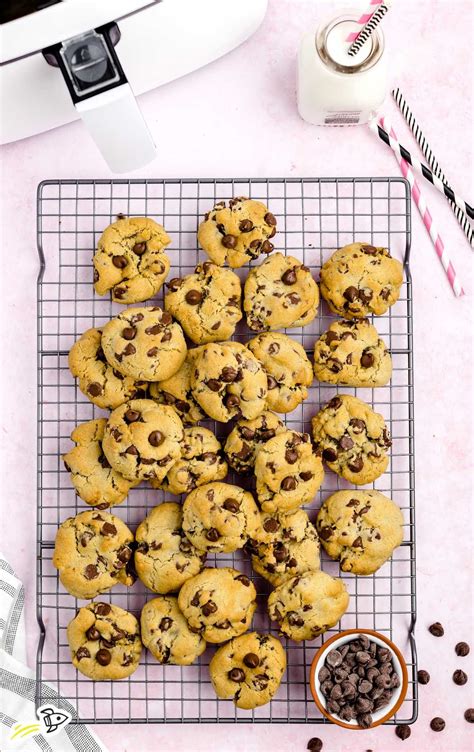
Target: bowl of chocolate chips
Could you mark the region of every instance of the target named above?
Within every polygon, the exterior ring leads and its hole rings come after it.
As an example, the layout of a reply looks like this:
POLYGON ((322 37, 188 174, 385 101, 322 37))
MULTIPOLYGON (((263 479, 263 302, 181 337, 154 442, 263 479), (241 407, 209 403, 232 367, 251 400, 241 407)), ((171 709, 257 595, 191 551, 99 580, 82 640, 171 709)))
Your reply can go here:
POLYGON ((310 686, 314 701, 322 714, 335 724, 350 729, 369 729, 384 723, 394 715, 404 701, 408 685, 408 675, 405 661, 400 651, 394 643, 382 634, 371 630, 345 630, 327 640, 316 653, 312 662, 310 673, 310 686))

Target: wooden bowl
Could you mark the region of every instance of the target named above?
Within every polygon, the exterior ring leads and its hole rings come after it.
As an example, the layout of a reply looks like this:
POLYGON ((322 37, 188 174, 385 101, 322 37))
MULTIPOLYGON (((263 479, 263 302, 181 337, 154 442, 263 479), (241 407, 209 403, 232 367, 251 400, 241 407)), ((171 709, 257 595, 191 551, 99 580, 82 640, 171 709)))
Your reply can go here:
POLYGON ((327 719, 341 727, 354 730, 365 730, 354 720, 347 722, 328 712, 326 708, 326 699, 319 689, 319 681, 317 677, 319 670, 324 664, 327 653, 331 650, 341 646, 363 634, 368 636, 371 641, 376 643, 382 647, 388 647, 392 654, 392 662, 400 680, 400 685, 394 692, 388 705, 372 714, 373 722, 369 728, 373 728, 386 722, 398 711, 406 696, 408 685, 408 674, 405 660, 397 646, 389 639, 379 632, 367 629, 353 629, 343 631, 335 635, 324 643, 314 656, 310 671, 310 687, 313 698, 319 710, 327 719))

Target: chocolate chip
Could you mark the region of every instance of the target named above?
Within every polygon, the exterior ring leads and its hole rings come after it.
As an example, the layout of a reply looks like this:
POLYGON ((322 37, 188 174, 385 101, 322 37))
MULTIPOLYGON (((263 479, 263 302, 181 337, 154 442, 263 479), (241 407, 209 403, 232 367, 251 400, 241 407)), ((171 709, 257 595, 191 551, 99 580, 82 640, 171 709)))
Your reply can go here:
POLYGON ((240 575, 234 579, 237 579, 235 580, 241 582, 244 586, 249 587, 251 584, 250 580, 247 576, 243 575, 240 575))
POLYGON ((261 248, 261 252, 268 254, 272 252, 274 248, 274 245, 268 240, 266 240, 262 243, 261 248))
POLYGON ((88 385, 87 392, 93 396, 97 396, 101 394, 102 392, 102 388, 100 384, 96 382, 93 382, 88 385))
POLYGON ((354 418, 350 420, 349 425, 353 428, 353 432, 354 434, 358 434, 362 433, 365 429, 366 425, 364 421, 359 419, 354 418))
POLYGON ((313 473, 310 471, 304 471, 299 474, 299 478, 305 482, 309 481, 313 476, 313 473))
POLYGON ((361 679, 361 680, 358 685, 358 691, 362 694, 367 694, 372 690, 373 686, 371 682, 366 679, 361 679))
POLYGON ((352 547, 357 548, 363 548, 363 544, 362 540, 360 536, 358 536, 352 543, 352 547))
POLYGON ((227 234, 223 236, 221 241, 223 246, 229 249, 233 249, 236 247, 237 243, 237 237, 233 235, 229 234, 227 234))
POLYGON ((131 559, 132 553, 131 549, 127 546, 125 546, 118 552, 117 557, 121 562, 126 563, 131 559))
POLYGON ((258 657, 255 653, 249 653, 244 656, 243 661, 246 666, 250 668, 254 669, 258 667, 260 663, 260 661, 258 657))
POLYGON ((409 738, 411 734, 411 730, 409 726, 405 724, 400 724, 402 725, 397 725, 395 731, 397 737, 403 741, 409 738))
POLYGON ((160 334, 163 330, 163 328, 161 324, 157 324, 152 326, 145 329, 145 333, 148 335, 156 335, 160 334))
POLYGON ((216 392, 219 391, 222 385, 221 382, 215 379, 211 379, 206 382, 207 387, 212 391, 216 392))
MULTIPOLYGON (((161 313, 161 323, 163 326, 167 326, 172 323, 173 319, 171 314, 169 312, 165 311, 161 313)), ((157 308, 152 310, 161 310, 157 308)))
POLYGON ((234 368, 230 366, 225 366, 220 375, 220 379, 226 383, 231 383, 236 380, 238 375, 238 371, 234 368))
POLYGON ((164 343, 170 341, 172 337, 172 335, 171 331, 167 330, 166 330, 161 338, 161 342, 164 343))
POLYGON ((281 277, 281 281, 286 285, 289 286, 295 284, 297 280, 297 277, 296 272, 294 268, 286 270, 281 277))
POLYGON ((89 650, 85 647, 80 647, 76 652, 75 656, 78 661, 85 658, 91 658, 89 650))
POLYGON ((87 580, 91 580, 96 578, 99 576, 99 572, 97 566, 92 564, 90 564, 86 566, 84 571, 84 575, 87 580))
POLYGON ((287 491, 291 491, 295 490, 297 486, 297 482, 295 478, 292 476, 287 476, 282 480, 281 485, 282 490, 287 491))
POLYGON ((173 621, 171 618, 167 617, 163 617, 160 622, 159 627, 159 629, 163 631, 167 631, 171 628, 173 621))
POLYGON ((325 337, 327 345, 328 343, 328 346, 331 342, 340 340, 339 339, 339 335, 332 331, 328 331, 325 337))
POLYGON ((348 302, 353 302, 358 298, 359 294, 359 293, 358 289, 353 286, 350 286, 344 291, 343 296, 348 302))
POLYGON ((267 375, 267 387, 269 391, 278 387, 278 383, 274 377, 269 375, 267 375))
POLYGON ((237 682, 239 683, 244 681, 245 679, 245 674, 243 670, 239 668, 233 668, 228 672, 228 676, 232 681, 237 682))
POLYGON ((286 559, 288 555, 288 551, 282 542, 275 542, 273 549, 274 557, 277 562, 282 562, 286 559))
POLYGON ((110 664, 112 657, 110 651, 102 647, 96 654, 95 659, 100 665, 105 667, 110 664))
POLYGON ((319 537, 326 541, 330 539, 333 533, 332 528, 329 526, 324 526, 319 529, 319 537))
POLYGON ((307 749, 311 752, 321 752, 321 751, 323 747, 323 742, 318 738, 314 737, 309 740, 307 745, 307 749))
POLYGON ((275 217, 271 212, 267 212, 264 217, 265 222, 269 225, 269 226, 274 227, 277 225, 277 221, 275 217))
POLYGON ((217 605, 211 600, 210 600, 202 606, 201 610, 205 617, 209 616, 213 613, 217 612, 217 605))
POLYGON ((237 513, 238 512, 240 508, 240 504, 236 499, 228 498, 224 501, 223 506, 223 508, 233 513, 237 513))
POLYGON ((138 456, 139 453, 137 448, 133 445, 130 445, 130 446, 126 448, 124 453, 127 454, 134 456, 138 456))
POLYGON ((440 622, 436 622, 431 625, 430 625, 428 629, 431 634, 436 637, 440 637, 444 635, 444 629, 440 622))
POLYGON ((139 256, 143 255, 146 251, 146 243, 144 242, 141 242, 137 243, 133 246, 132 250, 135 254, 139 256))
POLYGON ((463 657, 467 656, 469 654, 470 650, 468 643, 464 642, 460 642, 456 644, 455 649, 456 655, 463 657))
POLYGON ((152 446, 157 447, 161 445, 165 440, 165 437, 163 433, 157 430, 155 430, 150 433, 148 437, 148 441, 152 446))
POLYGON ((298 459, 298 454, 296 450, 292 449, 287 449, 285 453, 285 459, 288 464, 294 464, 298 459))
POLYGON ((136 422, 140 417, 140 412, 137 411, 132 409, 129 409, 125 412, 124 416, 125 422, 129 424, 130 423, 136 422))
POLYGON ((362 353, 361 360, 361 366, 365 368, 368 368, 373 366, 374 362, 374 355, 371 353, 365 351, 362 353))
POLYGON ((266 532, 275 532, 279 529, 280 525, 278 521, 274 518, 270 518, 264 521, 263 527, 266 532))
POLYGON ((342 406, 342 401, 338 396, 334 397, 327 403, 326 407, 332 409, 337 409, 342 406))
POLYGON ((377 253, 377 249, 375 246, 371 245, 362 245, 361 250, 365 253, 371 255, 376 255, 377 253))
POLYGON ((465 720, 470 723, 474 723, 474 708, 470 708, 465 711, 464 716, 465 720))
POLYGON ((96 641, 100 639, 100 634, 98 630, 94 627, 90 627, 86 632, 87 639, 91 641, 96 641))
POLYGON ((454 671, 452 678, 454 683, 460 686, 462 686, 466 684, 468 680, 468 677, 466 673, 462 670, 457 669, 459 670, 454 671))
POLYGON ((112 262, 115 267, 121 269, 125 268, 128 264, 127 258, 125 256, 121 255, 116 255, 112 256, 112 262))
POLYGON ((356 473, 361 471, 364 465, 364 463, 361 457, 357 457, 350 462, 348 462, 348 467, 352 472, 356 473))
POLYGON ((137 331, 135 327, 127 327, 122 330, 122 337, 127 340, 132 340, 136 337, 137 331))
POLYGON ((116 526, 108 522, 105 522, 101 529, 101 534, 105 536, 109 536, 107 535, 113 536, 117 534, 117 530, 116 526))
POLYGON ((211 542, 217 542, 221 536, 216 528, 211 528, 207 531, 206 535, 206 539, 211 542))
POLYGON ((93 275, 93 279, 94 283, 98 282, 98 281, 100 277, 99 273, 96 268, 95 270, 94 268, 93 275))
POLYGON ((339 667, 342 663, 342 656, 339 650, 333 648, 328 654, 326 658, 326 663, 333 668, 339 667))
POLYGON ((186 293, 185 300, 188 304, 193 305, 197 305, 201 302, 203 297, 202 293, 198 290, 191 290, 186 293))
POLYGON ((417 674, 418 683, 425 685, 429 683, 430 679, 430 674, 425 670, 419 670, 417 674))
POLYGON ((337 459, 338 455, 336 450, 332 448, 326 448, 325 450, 324 448, 322 455, 323 459, 327 462, 335 462, 337 459))
POLYGON ((249 219, 245 219, 240 221, 239 226, 240 231, 244 233, 249 232, 253 229, 254 225, 252 221, 249 219))
POLYGON ((440 717, 436 717, 431 720, 430 724, 430 728, 434 731, 436 732, 440 732, 444 730, 445 726, 446 725, 444 720, 440 717))
POLYGON ((100 602, 95 604, 95 611, 96 615, 101 616, 107 616, 111 611, 111 607, 110 605, 105 603, 100 602))
POLYGON ((172 278, 166 285, 168 289, 172 292, 176 292, 183 283, 183 280, 179 278, 172 278))
POLYGON ((229 409, 231 409, 238 406, 240 401, 237 395, 231 395, 233 394, 226 396, 225 402, 225 406, 229 409))
POLYGON ((339 441, 339 445, 343 450, 347 450, 351 449, 354 445, 354 443, 352 439, 348 436, 342 436, 340 440, 339 441))

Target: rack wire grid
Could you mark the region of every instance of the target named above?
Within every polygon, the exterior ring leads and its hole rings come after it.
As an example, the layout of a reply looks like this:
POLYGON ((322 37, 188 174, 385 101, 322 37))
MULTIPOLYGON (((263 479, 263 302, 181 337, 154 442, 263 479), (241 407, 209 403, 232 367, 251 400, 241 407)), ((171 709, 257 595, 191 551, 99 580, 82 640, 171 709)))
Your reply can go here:
MULTIPOLYGON (((38 283, 38 488, 37 615, 41 633, 37 655, 38 705, 52 699, 58 707, 77 707, 76 721, 110 723, 145 722, 176 723, 325 723, 312 700, 308 681, 310 661, 323 639, 345 628, 373 628, 394 640, 406 657, 409 675, 408 694, 392 723, 413 723, 417 716, 416 652, 414 629, 416 615, 415 562, 413 370, 412 349, 412 306, 409 258, 411 235, 410 197, 408 184, 403 178, 88 180, 44 181, 38 188, 38 249, 41 266, 38 283), (60 456, 71 448, 70 433, 77 424, 103 414, 82 395, 68 369, 67 354, 74 341, 88 328, 101 325, 124 308, 94 294, 91 259, 101 233, 117 214, 149 216, 163 224, 173 240, 167 251, 171 260, 170 278, 190 273, 204 256, 196 244, 199 219, 219 200, 243 195, 264 201, 277 218, 276 250, 301 258, 316 277, 324 260, 337 248, 358 239, 390 248, 393 255, 404 262, 405 274, 399 301, 383 316, 377 318, 376 326, 392 352, 393 376, 389 385, 375 389, 338 388, 315 381, 305 402, 284 419, 295 430, 309 430, 311 418, 336 391, 357 395, 386 417, 393 437, 389 470, 372 485, 399 503, 404 515, 404 541, 390 560, 373 576, 359 577, 341 572, 337 563, 322 554, 322 568, 332 575, 342 577, 350 594, 350 606, 338 625, 316 641, 299 643, 284 640, 289 665, 278 692, 271 703, 251 711, 237 710, 231 701, 217 699, 209 679, 208 664, 216 646, 211 646, 192 667, 161 665, 145 650, 138 670, 128 679, 117 682, 92 682, 73 668, 65 630, 80 604, 62 587, 52 563, 55 535, 60 522, 88 508, 76 495, 60 456)), ((252 573, 248 557, 240 551, 208 557, 207 566, 234 566, 254 579, 259 596, 252 629, 277 633, 277 626, 269 621, 265 606, 270 585, 252 573)), ((111 510, 134 530, 147 513, 164 498, 162 492, 144 486, 132 490, 125 502, 111 510)), ((99 597, 138 614, 151 593, 138 581, 130 588, 119 585, 99 597)), ((287 333, 302 343, 311 358, 314 342, 335 318, 322 301, 317 318, 303 329, 292 329, 287 333)), ((313 522, 318 508, 331 492, 350 485, 328 470, 323 485, 308 511, 313 522)), ((235 337, 244 342, 254 335, 242 324, 235 337)), ((211 423, 219 437, 224 437, 231 427, 211 423)), ((246 485, 242 476, 230 475, 227 482, 246 485)), ((152 304, 162 305, 163 290, 152 304)), ((238 270, 243 279, 248 270, 238 270)))

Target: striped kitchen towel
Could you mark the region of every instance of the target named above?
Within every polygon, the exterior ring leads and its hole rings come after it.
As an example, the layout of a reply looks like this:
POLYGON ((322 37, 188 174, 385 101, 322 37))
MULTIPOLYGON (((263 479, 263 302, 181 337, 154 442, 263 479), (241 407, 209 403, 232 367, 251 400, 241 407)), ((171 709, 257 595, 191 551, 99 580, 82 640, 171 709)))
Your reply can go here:
MULTIPOLYGON (((108 752, 92 731, 85 725, 78 723, 70 723, 52 737, 41 732, 41 727, 35 712, 35 696, 36 682, 34 673, 26 664, 26 637, 24 621, 24 589, 22 584, 16 577, 12 569, 0 553, 0 751, 6 752, 108 752)), ((50 698, 53 706, 58 693, 51 687, 43 683, 41 694, 42 698, 50 698)), ((73 705, 65 700, 61 700, 61 708, 69 712, 73 718, 77 718, 77 712, 73 705)))

